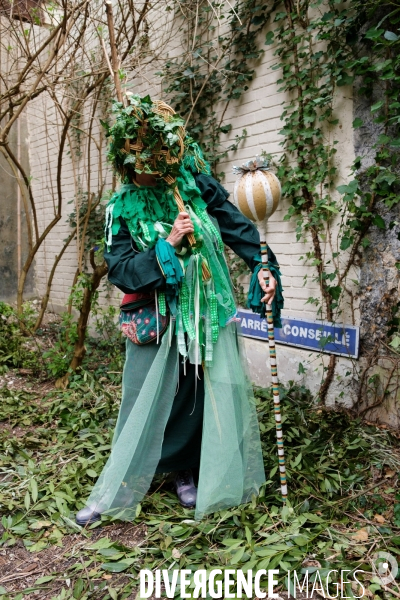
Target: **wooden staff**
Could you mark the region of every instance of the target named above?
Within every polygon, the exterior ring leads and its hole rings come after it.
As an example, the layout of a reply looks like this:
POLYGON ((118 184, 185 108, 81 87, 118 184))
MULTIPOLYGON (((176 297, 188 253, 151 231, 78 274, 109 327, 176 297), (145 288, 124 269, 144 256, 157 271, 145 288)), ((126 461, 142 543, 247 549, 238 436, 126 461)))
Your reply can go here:
MULTIPOLYGON (((266 304, 266 315, 268 331, 268 337, 271 373, 274 408, 274 413, 276 429, 279 468, 281 488, 281 493, 283 504, 287 499, 287 485, 283 437, 280 403, 279 382, 277 368, 276 350, 274 332, 274 328, 272 310, 271 304, 266 304)), ((270 272, 268 268, 268 247, 266 241, 266 236, 265 227, 259 227, 260 237, 260 246, 263 269, 263 276, 266 286, 269 287, 269 276, 270 272)))
MULTIPOLYGON (((260 236, 260 246, 263 269, 263 276, 266 286, 269 287, 268 248, 266 241, 266 224, 268 219, 276 210, 281 199, 281 187, 278 178, 269 170, 268 161, 259 156, 244 163, 239 167, 234 167, 233 172, 240 175, 234 186, 234 201, 237 207, 243 214, 257 225, 260 236)), ((280 401, 273 319, 271 304, 266 304, 266 317, 268 329, 268 336, 275 420, 282 501, 285 503, 287 499, 287 486, 280 401)))
POLYGON ((115 33, 113 15, 112 4, 111 0, 105 0, 105 7, 106 11, 111 51, 111 60, 115 86, 117 98, 119 102, 124 103, 123 98, 121 83, 119 76, 120 61, 119 60, 116 43, 115 33))
MULTIPOLYGON (((179 212, 185 212, 186 210, 183 200, 175 183, 175 179, 168 175, 163 179, 170 185, 174 185, 173 189, 174 197, 179 212)), ((202 276, 204 281, 210 280, 211 274, 207 266, 203 260, 201 264, 202 272, 202 276)), ((196 246, 196 240, 193 234, 189 232, 186 236, 191 246, 192 247, 196 246)))

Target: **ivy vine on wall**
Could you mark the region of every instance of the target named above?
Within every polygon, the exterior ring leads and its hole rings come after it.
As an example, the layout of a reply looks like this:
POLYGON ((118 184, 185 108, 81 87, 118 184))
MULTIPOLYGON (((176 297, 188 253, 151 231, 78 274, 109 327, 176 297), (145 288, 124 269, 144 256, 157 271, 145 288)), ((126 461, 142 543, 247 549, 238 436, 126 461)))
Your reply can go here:
MULTIPOLYGON (((285 153, 279 171, 284 183, 284 193, 292 200, 286 219, 296 219, 297 237, 311 242, 312 250, 303 259, 315 268, 315 277, 320 289, 320 298, 309 298, 309 302, 317 304, 320 315, 331 321, 340 320, 345 301, 353 307, 356 281, 351 279, 352 267, 360 265, 364 250, 370 245, 369 232, 372 225, 384 229, 386 225, 381 213, 384 207, 391 208, 400 201, 398 159, 400 106, 397 92, 400 79, 398 52, 399 44, 398 28, 399 8, 393 10, 393 4, 349 2, 339 4, 335 1, 297 4, 284 0, 284 11, 275 13, 276 30, 266 37, 267 45, 275 39, 277 44, 276 53, 283 75, 279 83, 292 99, 285 105, 282 117, 285 153), (374 158, 367 167, 362 156, 357 156, 351 169, 350 182, 337 187, 336 140, 330 141, 328 132, 338 126, 340 115, 335 115, 335 100, 337 88, 352 85, 356 78, 360 80, 358 92, 369 99, 378 88, 379 102, 371 102, 370 110, 381 131, 373 146, 374 158), (332 235, 332 221, 339 222, 339 234, 335 242, 332 235)), ((336 357, 331 355, 319 396, 324 401, 335 372, 336 357)), ((353 128, 363 127, 362 119, 354 119, 353 128)), ((396 334, 390 342, 395 353, 396 334)), ((375 354, 381 350, 374 347, 375 354)))
POLYGON ((185 49, 178 58, 167 60, 163 69, 158 74, 164 78, 165 90, 172 104, 185 119, 192 135, 200 139, 211 163, 215 175, 220 178, 224 173, 217 173, 216 169, 219 161, 236 150, 248 134, 245 129, 229 143, 224 143, 224 137, 232 130, 232 124, 227 121, 227 110, 233 100, 238 100, 245 94, 256 74, 255 63, 263 55, 263 48, 259 42, 262 31, 268 18, 268 4, 260 4, 255 0, 245 0, 237 3, 234 8, 225 13, 226 3, 195 1, 180 3, 176 10, 184 10, 184 17, 182 21, 182 36, 185 49))

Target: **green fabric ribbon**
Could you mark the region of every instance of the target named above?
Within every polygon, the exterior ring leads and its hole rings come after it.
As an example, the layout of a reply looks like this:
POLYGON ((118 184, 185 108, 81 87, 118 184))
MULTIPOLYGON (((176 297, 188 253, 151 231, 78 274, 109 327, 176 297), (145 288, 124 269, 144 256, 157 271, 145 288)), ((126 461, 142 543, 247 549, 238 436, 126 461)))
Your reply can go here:
POLYGON ((193 173, 204 173, 211 176, 211 169, 209 163, 205 160, 202 152, 198 144, 191 139, 192 138, 187 137, 185 141, 186 150, 183 159, 183 167, 187 170, 189 170, 193 173))
MULTIPOLYGON (((205 361, 207 365, 212 363, 213 346, 218 340, 220 328, 225 326, 235 317, 236 309, 220 232, 207 213, 207 205, 202 198, 193 176, 192 170, 181 165, 180 174, 176 179, 176 184, 185 206, 192 220, 196 244, 193 248, 184 239, 179 260, 172 245, 165 241, 178 214, 178 210, 173 191, 173 187, 160 180, 156 186, 138 186, 130 184, 123 185, 115 192, 106 208, 105 242, 110 252, 113 235, 117 235, 121 225, 120 219, 124 220, 137 247, 141 251, 155 247, 157 257, 166 279, 165 298, 172 314, 176 319, 175 332, 177 336, 179 351, 197 364, 205 361), (204 281, 202 275, 202 263, 206 265, 211 274, 211 279, 204 281)), ((160 301, 164 300, 164 293, 160 293, 160 301)), ((162 315, 165 307, 160 305, 160 312, 162 315)))
MULTIPOLYGON (((260 264, 256 266, 251 279, 248 296, 247 307, 264 318, 266 313, 266 304, 260 300, 265 295, 258 281, 258 272, 262 269, 261 256, 257 256, 255 260, 260 260, 260 264)), ((269 262, 268 267, 272 275, 277 282, 276 291, 271 307, 273 317, 274 327, 278 328, 282 328, 281 317, 281 311, 284 306, 284 301, 280 270, 278 264, 269 262)))
MULTIPOLYGON (((105 239, 108 249, 112 247, 112 236, 118 234, 120 227, 120 218, 124 219, 135 242, 140 250, 151 248, 155 246, 160 236, 166 238, 178 214, 178 210, 173 192, 173 187, 160 180, 156 186, 138 186, 134 184, 124 184, 113 195, 107 206, 106 211, 105 239)), ((184 203, 197 214, 206 212, 207 205, 203 200, 192 173, 181 165, 179 177, 175 181, 184 203)), ((194 221, 194 235, 197 241, 202 239, 201 225, 194 221)))
POLYGON ((177 312, 177 301, 179 294, 180 285, 184 276, 182 268, 178 258, 172 245, 163 239, 161 237, 157 242, 155 248, 157 258, 166 280, 166 290, 165 294, 171 313, 175 316, 177 312))

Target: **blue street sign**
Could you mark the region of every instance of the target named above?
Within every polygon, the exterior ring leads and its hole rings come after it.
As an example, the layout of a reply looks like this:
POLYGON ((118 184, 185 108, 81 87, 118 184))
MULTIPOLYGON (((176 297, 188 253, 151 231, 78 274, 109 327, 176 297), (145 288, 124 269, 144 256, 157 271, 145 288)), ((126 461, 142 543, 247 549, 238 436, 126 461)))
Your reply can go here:
MULTIPOLYGON (((282 316, 282 329, 274 328, 275 339, 277 343, 303 348, 314 351, 340 355, 354 358, 358 358, 359 348, 359 327, 332 323, 324 321, 317 321, 294 317, 282 316)), ((240 332, 242 336, 268 341, 267 319, 261 319, 259 315, 242 309, 237 312, 240 319, 240 332)))

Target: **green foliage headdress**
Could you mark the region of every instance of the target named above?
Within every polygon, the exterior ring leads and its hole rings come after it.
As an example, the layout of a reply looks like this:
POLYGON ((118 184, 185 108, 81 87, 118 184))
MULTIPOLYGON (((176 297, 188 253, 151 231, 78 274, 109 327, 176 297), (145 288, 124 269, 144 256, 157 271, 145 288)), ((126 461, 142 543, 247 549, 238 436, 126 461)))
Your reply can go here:
POLYGON ((173 109, 162 101, 157 100, 153 101, 147 96, 143 98, 138 95, 129 94, 129 104, 125 107, 121 102, 114 102, 112 110, 116 120, 111 126, 103 122, 109 142, 107 157, 121 177, 123 183, 131 183, 134 177, 134 173, 145 173, 155 175, 170 183, 174 182, 182 166, 194 171, 209 173, 209 165, 204 161, 200 148, 191 137, 186 134, 183 119, 177 115, 173 109))

